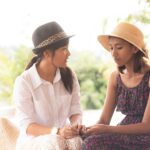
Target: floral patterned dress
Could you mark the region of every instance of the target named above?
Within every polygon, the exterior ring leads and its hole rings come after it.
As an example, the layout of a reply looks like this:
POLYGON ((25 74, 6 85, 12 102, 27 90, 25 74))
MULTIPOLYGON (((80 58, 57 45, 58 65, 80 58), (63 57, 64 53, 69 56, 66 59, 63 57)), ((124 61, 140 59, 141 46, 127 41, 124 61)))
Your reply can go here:
MULTIPOLYGON (((150 74, 150 70, 148 71, 147 71, 143 77, 141 82, 135 87, 131 88, 127 88, 123 83, 121 79, 120 74, 117 78, 117 111, 121 111, 124 115, 125 113, 125 117, 119 124, 119 125, 123 125, 132 124, 138 123, 142 121, 143 116, 146 106, 148 99, 150 89, 148 85, 150 74)), ((86 138, 83 143, 82 146, 81 150, 150 150, 150 134, 142 134, 138 135, 124 134, 111 133, 107 133, 105 134, 93 135, 86 138)))

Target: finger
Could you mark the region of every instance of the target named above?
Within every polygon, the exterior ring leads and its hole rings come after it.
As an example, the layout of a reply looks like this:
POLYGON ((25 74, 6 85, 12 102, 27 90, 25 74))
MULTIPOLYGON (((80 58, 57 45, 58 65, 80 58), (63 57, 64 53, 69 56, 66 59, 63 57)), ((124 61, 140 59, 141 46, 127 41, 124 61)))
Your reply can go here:
POLYGON ((79 134, 82 135, 86 133, 86 131, 87 131, 85 126, 83 126, 82 129, 81 128, 79 134))
POLYGON ((77 128, 79 130, 84 127, 86 126, 84 125, 78 125, 77 128))
POLYGON ((72 132, 74 134, 79 134, 79 130, 75 128, 73 128, 69 131, 72 132))
POLYGON ((66 131, 66 135, 79 135, 79 131, 71 129, 66 131))
POLYGON ((72 131, 72 135, 79 135, 79 131, 77 129, 76 131, 72 131))
POLYGON ((81 130, 83 128, 85 128, 85 125, 78 125, 78 129, 81 130))
POLYGON ((76 130, 79 130, 80 129, 80 125, 76 124, 77 125, 73 125, 72 128, 72 129, 76 130))
POLYGON ((89 129, 87 129, 85 133, 86 134, 88 135, 93 133, 93 130, 89 129))

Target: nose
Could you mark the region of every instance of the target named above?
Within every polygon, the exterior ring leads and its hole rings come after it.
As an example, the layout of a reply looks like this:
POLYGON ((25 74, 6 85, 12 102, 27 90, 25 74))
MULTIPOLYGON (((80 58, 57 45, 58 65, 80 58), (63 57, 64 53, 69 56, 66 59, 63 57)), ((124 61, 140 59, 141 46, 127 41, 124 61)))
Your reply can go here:
POLYGON ((111 54, 113 57, 117 56, 117 51, 114 49, 111 50, 111 54))
POLYGON ((70 52, 67 48, 64 52, 64 53, 66 56, 70 56, 70 52))
POLYGON ((67 50, 67 55, 70 56, 71 54, 69 50, 67 50))

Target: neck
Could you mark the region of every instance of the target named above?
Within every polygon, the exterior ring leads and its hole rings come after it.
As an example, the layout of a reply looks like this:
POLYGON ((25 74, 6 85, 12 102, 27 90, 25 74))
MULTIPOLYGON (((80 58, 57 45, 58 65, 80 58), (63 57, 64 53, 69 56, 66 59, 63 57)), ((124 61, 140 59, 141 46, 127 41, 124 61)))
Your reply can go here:
POLYGON ((48 64, 45 63, 41 61, 39 65, 37 66, 37 70, 41 78, 52 83, 53 83, 54 78, 56 73, 57 68, 55 66, 48 64))
POLYGON ((136 72, 135 74, 133 67, 134 69, 133 62, 134 61, 130 61, 129 63, 124 66, 126 67, 125 74, 126 74, 130 76, 130 77, 135 76, 136 72))
POLYGON ((145 67, 144 65, 140 72, 136 73, 133 71, 133 67, 126 67, 125 75, 126 74, 127 74, 129 78, 130 77, 135 77, 137 75, 141 74, 145 74, 150 68, 150 66, 149 65, 145 65, 145 67))

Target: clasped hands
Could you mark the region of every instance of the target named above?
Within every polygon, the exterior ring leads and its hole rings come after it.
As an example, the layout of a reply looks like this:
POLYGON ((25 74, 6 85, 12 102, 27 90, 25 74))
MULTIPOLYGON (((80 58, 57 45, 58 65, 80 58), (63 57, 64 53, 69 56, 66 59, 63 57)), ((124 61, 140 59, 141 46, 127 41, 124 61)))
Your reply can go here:
POLYGON ((85 125, 81 125, 75 124, 77 125, 67 125, 62 128, 60 128, 58 134, 64 138, 68 139, 71 138, 75 137, 76 136, 81 136, 85 137, 96 134, 104 133, 105 131, 105 125, 103 124, 97 124, 87 127, 85 125))

